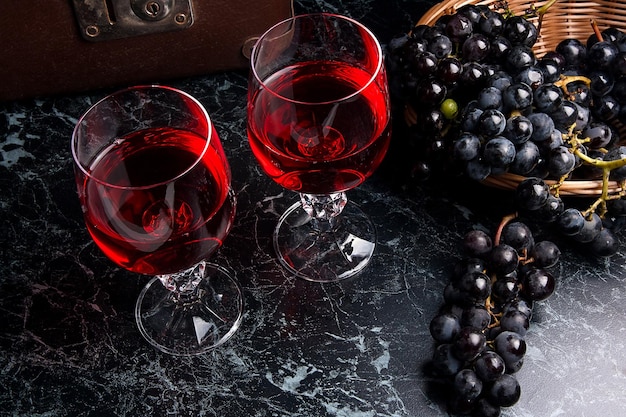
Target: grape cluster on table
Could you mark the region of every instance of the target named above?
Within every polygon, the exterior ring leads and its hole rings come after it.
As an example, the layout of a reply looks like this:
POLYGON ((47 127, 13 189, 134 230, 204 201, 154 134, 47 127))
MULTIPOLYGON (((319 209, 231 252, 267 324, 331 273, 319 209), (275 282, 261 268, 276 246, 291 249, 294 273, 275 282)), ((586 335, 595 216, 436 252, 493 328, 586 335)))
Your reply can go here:
POLYGON ((521 388, 514 375, 523 365, 526 348, 525 335, 530 326, 534 303, 548 298, 555 291, 556 279, 550 270, 559 262, 560 250, 553 242, 546 240, 536 241, 530 228, 523 222, 516 220, 505 224, 495 240, 485 231, 478 229, 468 232, 463 240, 464 257, 456 264, 452 278, 444 290, 444 304, 430 323, 430 332, 436 344, 431 365, 433 374, 447 385, 447 405, 451 413, 488 417, 499 416, 501 408, 513 406, 520 398, 521 388))
POLYGON ((548 239, 536 243, 528 224, 540 223, 599 257, 611 257, 619 248, 618 233, 626 222, 626 191, 607 193, 574 202, 562 198, 559 187, 571 180, 617 181, 626 185, 626 147, 618 138, 626 123, 626 33, 616 28, 599 29, 590 25, 588 39, 562 39, 554 49, 538 57, 533 49, 539 35, 538 15, 516 16, 502 3, 497 10, 486 6, 466 5, 428 25, 417 25, 408 33, 399 34, 389 42, 387 59, 392 97, 401 105, 408 130, 405 146, 412 156, 412 174, 421 180, 449 168, 477 181, 509 173, 523 177, 512 194, 518 214, 493 238, 483 231, 473 230, 464 237, 465 252, 444 292, 444 304, 431 323, 430 331, 436 346, 431 363, 434 374, 447 384, 447 402, 450 413, 488 417, 501 415, 501 408, 514 405, 522 392, 514 374, 522 367, 526 346, 524 336, 530 325, 533 304, 552 295, 556 280, 551 271, 561 255, 558 246, 548 239))

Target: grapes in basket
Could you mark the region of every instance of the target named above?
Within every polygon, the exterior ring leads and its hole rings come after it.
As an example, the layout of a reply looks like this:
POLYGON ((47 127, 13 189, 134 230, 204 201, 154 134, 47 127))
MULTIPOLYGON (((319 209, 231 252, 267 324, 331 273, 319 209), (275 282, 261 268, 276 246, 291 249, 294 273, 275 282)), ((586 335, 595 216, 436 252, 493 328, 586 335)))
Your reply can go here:
POLYGON ((413 172, 421 178, 438 169, 453 167, 472 179, 504 188, 515 188, 520 212, 555 225, 555 230, 598 256, 612 256, 620 246, 616 234, 626 221, 623 198, 626 175, 626 148, 618 138, 626 123, 626 33, 616 28, 600 29, 590 23, 588 39, 562 39, 554 49, 538 57, 532 49, 540 34, 539 21, 548 8, 531 9, 527 16, 513 15, 504 3, 498 3, 496 7, 467 5, 439 18, 432 26, 418 24, 409 33, 396 36, 389 42, 388 60, 391 89, 395 102, 403 106, 404 118, 410 129, 405 142, 415 157, 413 172), (579 194, 593 199, 585 206, 568 209, 561 197, 568 194, 568 189, 577 195, 577 187, 583 189, 579 194), (524 201, 533 193, 538 193, 540 203, 524 201))

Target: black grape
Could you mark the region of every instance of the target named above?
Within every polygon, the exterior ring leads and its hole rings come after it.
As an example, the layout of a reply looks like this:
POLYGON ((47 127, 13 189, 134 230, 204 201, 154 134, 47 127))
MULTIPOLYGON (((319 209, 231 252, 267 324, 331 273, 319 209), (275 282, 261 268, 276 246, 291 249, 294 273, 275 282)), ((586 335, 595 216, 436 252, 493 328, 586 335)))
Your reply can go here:
POLYGON ((521 393, 521 389, 518 380, 510 375, 504 374, 494 382, 489 391, 489 401, 498 406, 505 407, 513 405, 519 400, 521 393))

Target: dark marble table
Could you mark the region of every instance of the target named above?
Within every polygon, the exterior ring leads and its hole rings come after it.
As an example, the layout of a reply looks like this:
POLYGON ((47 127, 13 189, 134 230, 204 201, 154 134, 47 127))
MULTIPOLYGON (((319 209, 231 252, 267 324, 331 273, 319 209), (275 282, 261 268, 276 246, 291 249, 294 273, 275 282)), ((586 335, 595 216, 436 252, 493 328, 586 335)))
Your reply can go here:
MULTIPOLYGON (((69 140, 75 122, 91 103, 103 96, 103 91, 0 103, 0 416, 333 416, 344 417, 403 416, 445 416, 423 368, 433 349, 428 324, 442 300, 442 292, 462 234, 477 223, 492 229, 505 209, 502 196, 490 189, 456 184, 403 186, 402 176, 388 165, 349 196, 369 211, 378 227, 380 243, 373 262, 363 274, 337 284, 321 285, 294 278, 282 271, 273 254, 269 237, 278 215, 296 199, 259 172, 245 138, 246 73, 237 71, 170 82, 197 97, 208 109, 222 138, 233 169, 234 186, 238 194, 238 214, 234 228, 215 260, 236 270, 245 294, 245 316, 240 330, 228 343, 204 356, 189 358, 171 357, 153 350, 139 335, 133 317, 134 301, 147 279, 116 268, 98 251, 85 230, 74 187, 69 140)), ((626 415, 626 251, 621 251, 609 261, 591 261, 572 249, 564 246, 557 293, 537 306, 527 339, 529 348, 523 369, 517 374, 523 389, 521 401, 502 415, 521 417, 620 417, 626 415)), ((325 10, 350 15, 366 23, 384 40, 425 11, 429 2, 401 0, 310 1, 298 2, 298 10, 325 10)), ((397 148, 403 137, 393 136, 397 148)))

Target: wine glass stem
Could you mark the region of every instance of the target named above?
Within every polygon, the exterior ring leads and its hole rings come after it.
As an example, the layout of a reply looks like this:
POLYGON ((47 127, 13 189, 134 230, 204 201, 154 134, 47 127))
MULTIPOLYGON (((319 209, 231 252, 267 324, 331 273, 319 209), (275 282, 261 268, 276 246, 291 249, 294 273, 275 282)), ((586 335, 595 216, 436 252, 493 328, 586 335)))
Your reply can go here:
POLYGON ((200 263, 187 270, 178 273, 159 275, 158 277, 164 287, 181 297, 193 297, 196 295, 199 282, 203 279, 204 271, 206 266, 204 262, 200 262, 200 263))
MULTIPOLYGON (((190 269, 177 273, 157 276, 166 289, 170 290, 170 296, 172 301, 184 309, 186 305, 190 305, 198 302, 203 295, 204 291, 199 289, 200 282, 205 279, 207 266, 205 262, 201 262, 190 269)), ((221 322, 226 323, 225 319, 207 305, 202 304, 202 308, 221 322)), ((213 297, 213 294, 208 295, 213 297)))
POLYGON ((336 227, 338 215, 342 212, 348 201, 345 192, 339 192, 327 194, 314 194, 300 193, 301 202, 303 208, 312 219, 311 224, 314 229, 320 232, 326 232, 332 230, 336 227))

